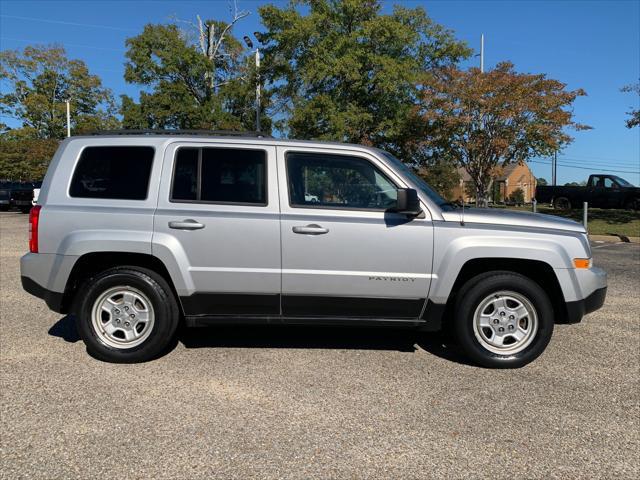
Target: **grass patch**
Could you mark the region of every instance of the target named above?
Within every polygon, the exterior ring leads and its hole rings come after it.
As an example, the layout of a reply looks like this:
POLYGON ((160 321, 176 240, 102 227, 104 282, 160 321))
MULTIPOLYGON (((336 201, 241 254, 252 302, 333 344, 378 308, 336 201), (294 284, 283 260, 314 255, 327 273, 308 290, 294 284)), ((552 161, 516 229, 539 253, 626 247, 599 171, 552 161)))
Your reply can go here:
MULTIPOLYGON (((613 209, 602 209, 590 208, 588 211, 588 234, 597 235, 617 234, 634 237, 640 237, 640 212, 631 210, 613 209)), ((582 217, 583 213, 581 209, 573 209, 567 212, 559 211, 547 206, 538 206, 538 213, 548 214, 568 218, 582 223, 582 217)), ((508 209, 524 211, 531 211, 531 206, 525 207, 507 207, 508 209)))

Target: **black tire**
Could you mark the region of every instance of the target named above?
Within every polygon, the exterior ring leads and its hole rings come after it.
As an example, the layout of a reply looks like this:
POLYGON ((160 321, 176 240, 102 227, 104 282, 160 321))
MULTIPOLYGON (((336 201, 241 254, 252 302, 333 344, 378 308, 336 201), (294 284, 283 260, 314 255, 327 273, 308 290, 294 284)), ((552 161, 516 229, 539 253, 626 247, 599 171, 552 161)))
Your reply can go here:
POLYGON ((519 368, 529 363, 541 355, 547 346, 552 336, 554 325, 554 312, 548 296, 542 288, 534 281, 522 275, 516 273, 503 271, 496 271, 479 275, 468 281, 457 294, 454 311, 454 326, 455 336, 459 345, 471 360, 482 366, 490 368, 519 368), (515 292, 526 298, 536 310, 538 324, 537 332, 527 347, 517 353, 502 355, 493 352, 484 347, 478 340, 474 331, 474 315, 481 302, 493 293, 502 290, 515 292))
POLYGON ((79 334, 86 346, 88 353, 99 360, 116 363, 136 363, 151 360, 163 354, 171 344, 180 320, 179 308, 174 294, 165 279, 154 271, 138 267, 123 266, 109 269, 97 275, 86 282, 86 286, 77 293, 74 308, 76 316, 76 325, 79 334), (110 289, 119 286, 132 287, 145 295, 153 307, 154 322, 148 337, 140 344, 130 348, 118 348, 107 344, 99 336, 92 322, 92 311, 94 304, 102 294, 110 289))
POLYGON ((564 197, 559 197, 555 199, 554 200, 553 205, 555 209, 563 211, 566 211, 571 210, 572 206, 571 203, 568 198, 564 197))
POLYGON ((636 211, 640 209, 640 198, 630 198, 625 201, 623 209, 632 210, 636 211))

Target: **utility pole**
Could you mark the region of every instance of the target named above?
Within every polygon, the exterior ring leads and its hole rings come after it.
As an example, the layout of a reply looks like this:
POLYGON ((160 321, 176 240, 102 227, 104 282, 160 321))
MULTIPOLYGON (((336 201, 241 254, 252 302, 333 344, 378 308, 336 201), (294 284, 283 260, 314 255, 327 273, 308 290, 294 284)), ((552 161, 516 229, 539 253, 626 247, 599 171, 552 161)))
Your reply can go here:
POLYGON ((260 57, 259 48, 256 48, 255 56, 256 76, 256 129, 259 133, 261 129, 260 120, 261 93, 260 76, 260 57))
POLYGON ((557 151, 555 151, 554 154, 552 161, 552 185, 556 187, 557 177, 557 151))
POLYGON ((66 111, 67 131, 67 137, 70 137, 71 135, 70 113, 70 101, 68 98, 66 101, 66 111))
MULTIPOLYGON (((255 56, 256 78, 256 131, 260 132, 260 100, 261 96, 260 77, 260 54, 258 46, 255 50, 255 56)), ((253 49, 253 43, 249 36, 244 35, 243 39, 248 48, 253 49)), ((260 38, 259 33, 254 33, 259 42, 260 38)))
POLYGON ((481 73, 484 73, 484 34, 481 34, 481 43, 480 62, 480 69, 481 73))

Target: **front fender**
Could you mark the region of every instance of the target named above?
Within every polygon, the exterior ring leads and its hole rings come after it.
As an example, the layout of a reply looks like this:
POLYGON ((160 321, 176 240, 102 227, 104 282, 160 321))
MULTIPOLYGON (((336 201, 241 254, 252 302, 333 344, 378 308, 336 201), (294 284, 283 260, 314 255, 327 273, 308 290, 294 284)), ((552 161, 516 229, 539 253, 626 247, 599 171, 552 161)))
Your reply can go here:
POLYGON ((527 260, 542 262, 553 268, 567 302, 581 297, 580 282, 573 267, 573 258, 583 258, 590 255, 588 243, 582 234, 569 232, 513 231, 497 228, 467 228, 461 226, 457 228, 436 228, 436 238, 434 252, 434 274, 429 298, 436 303, 446 303, 457 279, 465 264, 471 260, 493 258, 527 260))

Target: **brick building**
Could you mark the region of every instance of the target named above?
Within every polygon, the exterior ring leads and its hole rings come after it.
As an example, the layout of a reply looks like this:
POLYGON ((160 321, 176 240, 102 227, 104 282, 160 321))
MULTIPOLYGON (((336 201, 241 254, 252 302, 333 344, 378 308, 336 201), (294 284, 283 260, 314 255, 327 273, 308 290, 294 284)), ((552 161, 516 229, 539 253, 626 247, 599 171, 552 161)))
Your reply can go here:
MULTIPOLYGON (((533 173, 527 164, 522 164, 511 164, 504 167, 500 167, 496 175, 493 180, 493 194, 490 199, 497 203, 503 203, 516 189, 520 188, 524 193, 524 202, 529 204, 535 195, 536 179, 533 173)), ((460 182, 453 190, 453 198, 458 200, 461 196, 466 202, 471 202, 475 201, 475 195, 467 194, 474 191, 473 184, 469 175, 465 169, 462 167, 457 170, 460 176, 460 182)))

